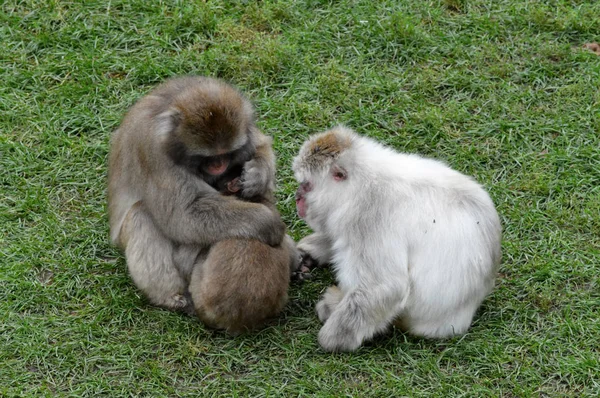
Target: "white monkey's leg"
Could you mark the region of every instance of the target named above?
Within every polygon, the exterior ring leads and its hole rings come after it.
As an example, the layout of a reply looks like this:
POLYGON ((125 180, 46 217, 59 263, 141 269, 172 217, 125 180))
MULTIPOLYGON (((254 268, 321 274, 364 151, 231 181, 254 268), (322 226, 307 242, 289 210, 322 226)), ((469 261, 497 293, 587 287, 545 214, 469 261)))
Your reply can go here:
POLYGON ((474 315, 479 306, 480 301, 467 303, 456 309, 448 309, 447 315, 427 318, 422 315, 415 317, 409 316, 399 320, 399 324, 400 328, 414 335, 429 338, 448 338, 457 335, 462 335, 467 331, 471 324, 474 315))
POLYGON ((333 254, 332 251, 332 242, 322 233, 316 232, 300 240, 297 246, 298 250, 302 253, 308 254, 313 260, 317 261, 320 266, 331 262, 333 254))
MULTIPOLYGON (((347 292, 335 307, 319 333, 318 340, 322 348, 327 351, 353 351, 359 348, 364 341, 369 339, 379 332, 384 331, 393 320, 404 308, 406 295, 403 286, 377 285, 366 288, 357 289, 347 292)), ((328 299, 327 295, 324 300, 328 299)))
POLYGON ((129 272, 136 286, 146 295, 150 302, 155 305, 174 310, 184 310, 191 305, 191 301, 187 296, 187 284, 180 274, 174 262, 174 245, 158 230, 149 214, 144 208, 142 202, 136 202, 129 211, 122 226, 120 239, 125 249, 125 254, 129 272))

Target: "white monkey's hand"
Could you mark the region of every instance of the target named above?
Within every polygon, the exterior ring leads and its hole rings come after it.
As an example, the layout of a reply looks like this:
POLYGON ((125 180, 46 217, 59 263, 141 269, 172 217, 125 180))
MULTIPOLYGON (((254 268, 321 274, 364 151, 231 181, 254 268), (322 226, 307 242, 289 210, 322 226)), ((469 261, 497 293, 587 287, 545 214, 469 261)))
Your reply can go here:
POLYGON ((301 256, 301 267, 303 266, 310 269, 327 264, 331 261, 332 254, 331 251, 331 242, 323 233, 314 233, 301 239, 297 245, 297 248, 301 256))
POLYGON ((254 159, 245 163, 242 175, 242 196, 245 198, 251 198, 257 196, 262 196, 269 190, 274 188, 273 179, 271 171, 266 163, 256 159, 254 159))

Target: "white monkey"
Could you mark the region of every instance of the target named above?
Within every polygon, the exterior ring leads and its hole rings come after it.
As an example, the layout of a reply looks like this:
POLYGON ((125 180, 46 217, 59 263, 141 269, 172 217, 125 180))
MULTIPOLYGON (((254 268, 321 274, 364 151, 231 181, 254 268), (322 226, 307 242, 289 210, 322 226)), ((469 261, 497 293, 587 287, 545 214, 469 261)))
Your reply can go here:
POLYGON ((450 168, 442 162, 411 154, 398 153, 345 127, 339 126, 311 137, 302 147, 293 164, 294 176, 301 183, 296 196, 298 215, 304 219, 315 232, 300 241, 298 248, 318 263, 332 263, 338 284, 329 288, 315 308, 319 318, 324 324, 318 336, 321 347, 328 351, 352 351, 358 349, 364 341, 385 330, 393 323, 414 335, 432 338, 443 338, 466 333, 477 309, 493 287, 501 255, 501 224, 493 203, 486 191, 472 179, 450 168))

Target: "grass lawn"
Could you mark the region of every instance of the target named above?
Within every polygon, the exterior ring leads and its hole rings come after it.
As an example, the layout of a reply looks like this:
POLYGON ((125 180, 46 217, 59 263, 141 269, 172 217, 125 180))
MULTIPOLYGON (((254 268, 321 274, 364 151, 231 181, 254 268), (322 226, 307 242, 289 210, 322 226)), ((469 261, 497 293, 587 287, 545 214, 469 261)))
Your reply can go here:
POLYGON ((238 1, 69 1, 8 0, 0 6, 0 360, 0 396, 165 396, 479 397, 483 396, 526 397, 598 396, 600 386, 600 56, 581 48, 584 43, 600 41, 600 2, 556 0, 238 1), (106 210, 106 172, 109 137, 132 102, 169 76, 200 73, 223 78, 243 89, 257 106, 259 127, 274 138, 278 159, 278 207, 296 240, 310 232, 295 214, 291 160, 307 136, 341 122, 396 149, 440 158, 482 183, 491 193, 503 221, 503 261, 496 289, 484 303, 470 331, 463 337, 438 342, 414 338, 394 330, 351 354, 328 354, 319 349, 316 338, 320 326, 313 309, 322 290, 334 281, 330 270, 318 270, 313 280, 291 287, 290 301, 280 319, 258 333, 233 338, 206 329, 195 319, 149 306, 130 281, 122 254, 109 244, 106 210))

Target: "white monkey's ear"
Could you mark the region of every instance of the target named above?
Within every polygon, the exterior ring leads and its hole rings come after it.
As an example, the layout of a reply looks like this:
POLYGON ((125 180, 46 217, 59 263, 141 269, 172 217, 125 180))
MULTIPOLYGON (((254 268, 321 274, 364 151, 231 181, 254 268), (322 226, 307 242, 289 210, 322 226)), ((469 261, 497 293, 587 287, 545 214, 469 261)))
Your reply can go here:
POLYGON ((339 166, 334 164, 331 168, 330 172, 332 176, 335 181, 343 181, 347 179, 348 175, 347 171, 343 168, 339 166))
POLYGON ((156 129, 157 134, 161 137, 165 137, 169 135, 179 124, 181 120, 181 113, 178 109, 174 108, 170 108, 170 109, 156 116, 157 130, 156 129))

